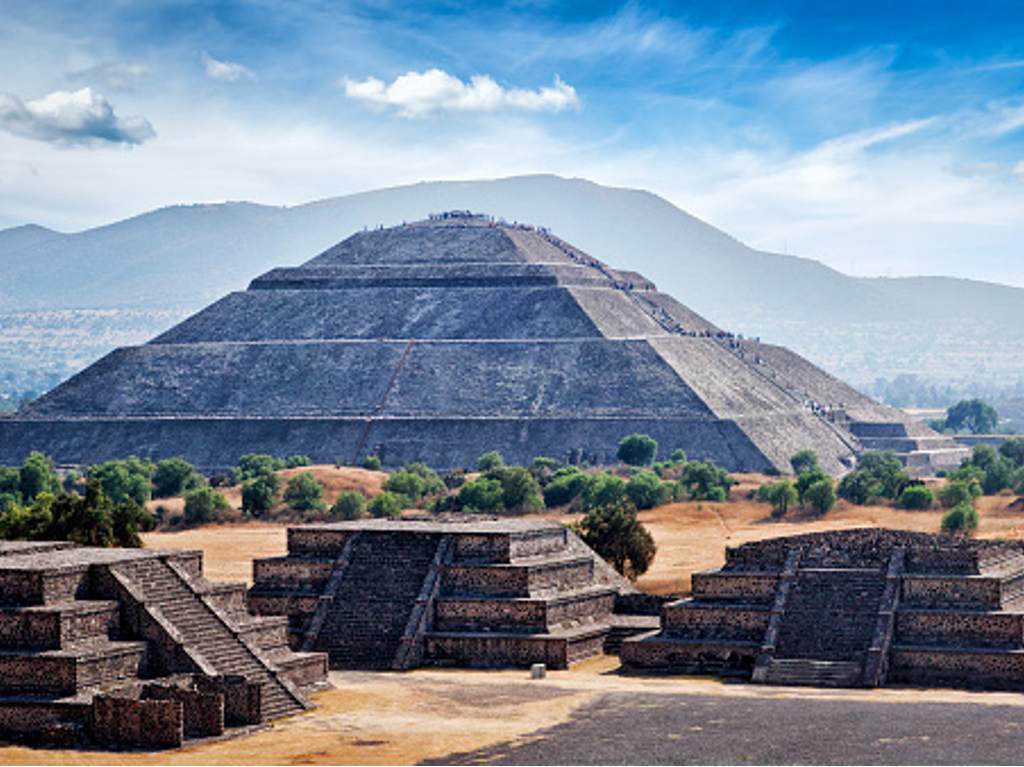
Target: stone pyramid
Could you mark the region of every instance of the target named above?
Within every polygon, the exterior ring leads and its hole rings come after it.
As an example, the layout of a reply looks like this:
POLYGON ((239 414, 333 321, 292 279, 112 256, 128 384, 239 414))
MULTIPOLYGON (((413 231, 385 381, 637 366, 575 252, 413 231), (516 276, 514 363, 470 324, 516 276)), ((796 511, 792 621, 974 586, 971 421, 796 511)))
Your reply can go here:
POLYGON ((938 435, 865 397, 786 349, 736 338, 691 311, 636 273, 612 269, 544 230, 455 211, 412 224, 357 233, 297 268, 277 268, 255 279, 247 290, 230 294, 145 345, 116 350, 28 406, 14 418, 0 419, 0 462, 18 463, 30 449, 45 450, 65 465, 136 454, 155 458, 180 455, 207 469, 229 467, 244 453, 307 454, 317 461, 354 462, 374 452, 389 466, 420 460, 440 469, 471 465, 481 453, 498 448, 510 461, 525 462, 540 454, 564 460, 610 461, 622 436, 639 431, 656 437, 664 455, 676 447, 734 470, 787 469, 791 454, 813 448, 826 468, 838 474, 866 447, 895 448, 921 469, 956 460, 962 452, 938 435))

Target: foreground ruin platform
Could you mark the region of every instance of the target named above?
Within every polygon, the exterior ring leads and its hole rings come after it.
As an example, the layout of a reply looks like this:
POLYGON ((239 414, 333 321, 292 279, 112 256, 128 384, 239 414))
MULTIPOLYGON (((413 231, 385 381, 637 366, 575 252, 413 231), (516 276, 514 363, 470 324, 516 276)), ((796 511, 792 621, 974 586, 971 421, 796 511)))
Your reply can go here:
POLYGON ((326 657, 321 654, 295 654, 287 646, 287 621, 248 615, 244 584, 215 584, 203 579, 201 552, 87 548, 64 542, 0 542, 0 739, 64 745, 96 744, 113 747, 176 748, 188 738, 218 736, 231 728, 249 727, 311 707, 306 692, 326 682, 326 657))
POLYGON ((660 632, 625 640, 620 653, 624 667, 636 670, 730 675, 760 683, 845 687, 875 687, 893 683, 1023 690, 1024 682, 1024 542, 977 541, 901 531, 856 529, 771 539, 726 549, 726 565, 718 571, 693 574, 692 597, 663 606, 660 632))
POLYGON ((657 611, 658 599, 641 594, 563 526, 556 523, 496 520, 437 522, 365 520, 288 529, 288 556, 254 560, 254 585, 249 594, 250 609, 261 615, 288 616, 292 648, 328 652, 331 668, 407 669, 423 664, 478 666, 524 666, 539 662, 557 669, 602 652, 644 626, 621 612, 657 611))

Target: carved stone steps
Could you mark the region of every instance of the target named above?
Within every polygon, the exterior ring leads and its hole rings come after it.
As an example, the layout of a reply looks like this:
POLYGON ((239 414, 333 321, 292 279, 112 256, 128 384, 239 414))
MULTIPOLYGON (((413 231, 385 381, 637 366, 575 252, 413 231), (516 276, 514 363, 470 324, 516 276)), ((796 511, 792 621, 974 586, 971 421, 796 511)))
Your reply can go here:
POLYGON ((806 659, 785 659, 775 658, 768 664, 765 680, 765 684, 823 687, 855 687, 860 686, 862 671, 861 663, 844 661, 830 661, 806 659))

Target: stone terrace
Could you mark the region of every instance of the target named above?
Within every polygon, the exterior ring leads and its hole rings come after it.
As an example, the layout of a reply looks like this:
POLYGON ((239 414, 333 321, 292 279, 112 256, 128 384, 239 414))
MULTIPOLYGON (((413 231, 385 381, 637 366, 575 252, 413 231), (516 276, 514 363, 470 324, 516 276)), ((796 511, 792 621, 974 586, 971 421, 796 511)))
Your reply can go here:
POLYGON ((477 666, 528 665, 539 661, 557 669, 602 651, 609 640, 613 643, 643 628, 643 621, 615 612, 648 609, 658 601, 647 600, 563 526, 554 523, 498 520, 439 522, 369 520, 288 529, 288 556, 254 561, 254 585, 248 596, 252 610, 261 615, 288 615, 292 648, 328 652, 332 668, 406 669, 426 663, 477 666))
POLYGON ((663 606, 660 631, 626 640, 620 653, 625 667, 638 670, 728 674, 761 683, 876 687, 889 682, 1024 690, 1024 543, 962 540, 928 534, 872 529, 858 529, 778 538, 727 549, 725 567, 693 576, 693 597, 663 606))
POLYGON ((210 583, 203 578, 201 553, 85 548, 62 542, 0 542, 0 738, 69 745, 86 742, 115 747, 179 747, 185 738, 222 735, 226 728, 251 725, 308 708, 306 691, 326 682, 326 658, 320 654, 292 654, 287 645, 286 621, 252 617, 247 613, 244 585, 210 583))

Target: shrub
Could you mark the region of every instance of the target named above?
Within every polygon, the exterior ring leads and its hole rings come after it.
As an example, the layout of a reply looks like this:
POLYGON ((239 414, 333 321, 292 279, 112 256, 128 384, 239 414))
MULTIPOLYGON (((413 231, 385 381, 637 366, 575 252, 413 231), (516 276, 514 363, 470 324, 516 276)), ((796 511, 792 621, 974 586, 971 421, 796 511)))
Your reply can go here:
POLYGON ((973 499, 981 494, 981 489, 976 481, 956 480, 951 480, 944 485, 939 491, 939 499, 942 505, 947 508, 951 508, 963 503, 973 504, 973 499))
POLYGON ((179 457, 175 457, 162 460, 157 463, 152 476, 153 490, 153 497, 160 498, 180 495, 186 491, 202 484, 201 477, 190 463, 179 457))
POLYGON ((23 502, 30 503, 42 492, 57 493, 60 489, 60 481, 53 469, 53 462, 51 458, 37 451, 32 451, 28 456, 19 471, 19 493, 23 502))
POLYGON ((823 515, 832 509, 837 501, 833 481, 829 476, 814 482, 805 489, 802 503, 808 506, 818 515, 823 515))
POLYGON ((232 473, 232 478, 236 484, 284 469, 284 462, 266 454, 245 454, 239 460, 238 466, 232 473))
POLYGON ((979 520, 978 513, 970 503, 963 502, 958 504, 943 515, 941 522, 941 530, 945 533, 953 535, 969 535, 977 528, 979 520))
POLYGON ((555 472, 560 468, 559 462, 551 458, 539 456, 534 458, 529 467, 529 470, 531 474, 541 487, 546 486, 553 477, 555 472))
POLYGON ((685 491, 686 497, 696 500, 722 501, 727 500, 730 488, 735 482, 729 473, 709 460, 701 462, 691 461, 686 464, 680 473, 679 483, 685 491))
POLYGON ((384 491, 372 499, 367 506, 367 510, 374 518, 399 518, 404 507, 403 498, 395 493, 384 491))
POLYGON ((574 500, 582 490, 586 480, 586 475, 576 467, 572 466, 558 470, 543 490, 543 499, 546 506, 550 507, 564 505, 574 500))
POLYGON ((494 511, 503 507, 504 503, 503 487, 499 480, 488 477, 480 477, 464 484, 460 490, 458 497, 460 505, 467 510, 486 511, 494 511))
POLYGON ((587 545, 607 561, 620 573, 634 580, 648 570, 656 555, 656 546, 648 530, 638 521, 635 507, 627 500, 620 500, 592 507, 578 525, 576 531, 587 545))
POLYGON ((628 497, 626 493, 626 482, 619 477, 606 472, 586 476, 577 500, 577 505, 581 511, 587 511, 592 508, 620 503, 628 502, 628 497))
POLYGON ((923 510, 931 508, 934 501, 934 496, 931 490, 927 487, 923 485, 912 485, 905 488, 900 495, 898 499, 898 504, 901 508, 909 510, 923 510))
POLYGON ((0 465, 0 497, 7 498, 12 501, 20 503, 21 499, 20 482, 20 473, 18 469, 0 465))
POLYGON ((497 480, 500 484, 502 492, 502 505, 505 509, 528 513, 542 510, 545 506, 540 486, 531 473, 525 468, 504 466, 487 474, 486 478, 497 480))
POLYGON ((425 464, 420 462, 414 462, 407 465, 401 470, 417 476, 423 481, 423 494, 430 495, 445 492, 447 488, 446 484, 439 475, 425 464))
POLYGON ((382 463, 379 457, 375 455, 367 455, 362 462, 362 468, 373 471, 380 471, 382 467, 382 463))
POLYGON ((154 473, 154 465, 134 457, 124 461, 112 460, 90 467, 87 477, 99 481, 105 495, 115 504, 131 500, 142 506, 150 499, 152 490, 151 478, 154 473))
POLYGON ((257 477, 244 483, 242 487, 242 513, 255 517, 261 517, 268 513, 280 500, 281 480, 277 474, 272 473, 257 477))
POLYGON ((683 464, 687 462, 687 454, 683 449, 677 448, 670 453, 670 462, 673 464, 683 464))
POLYGON ((423 496, 425 492, 425 484, 423 478, 416 474, 403 469, 389 476, 381 486, 385 490, 403 496, 410 505, 415 505, 423 496))
POLYGON ((999 451, 1004 458, 1010 461, 1018 468, 1024 467, 1024 438, 1017 438, 1009 439, 1000 446, 999 451))
POLYGON ((310 466, 312 462, 309 456, 297 454, 289 457, 284 462, 284 468, 294 468, 310 466))
POLYGON ((356 520, 364 517, 367 513, 367 505, 365 497, 360 493, 356 491, 349 490, 341 493, 331 507, 330 514, 333 518, 343 520, 356 520))
POLYGON ((496 451, 490 451, 478 457, 477 464, 477 470, 482 473, 486 473, 504 466, 505 462, 500 452, 496 451))
POLYGON ((819 468, 815 467, 798 476, 795 485, 801 505, 808 506, 807 493, 811 486, 821 481, 827 480, 831 482, 831 478, 819 468))
POLYGON ((819 465, 816 453, 810 450, 801 450, 791 457, 790 463, 795 475, 799 476, 809 471, 819 469, 819 465))
POLYGON ((650 509, 663 504, 667 502, 672 492, 670 488, 664 487, 662 482, 656 474, 647 470, 634 471, 626 485, 626 494, 638 510, 650 509))
POLYGON ((307 471, 295 475, 288 480, 283 496, 283 500, 292 510, 300 512, 314 510, 323 510, 327 507, 323 500, 323 485, 312 473, 307 471))
POLYGON ((860 457, 857 470, 864 472, 878 483, 878 496, 893 499, 898 498, 899 494, 910 483, 910 479, 896 455, 889 451, 867 451, 860 457))
POLYGON ((658 444, 655 440, 647 435, 636 433, 622 439, 619 444, 617 454, 618 459, 624 463, 635 466, 644 466, 649 465, 653 462, 657 452, 658 444))
POLYGON ((186 492, 184 496, 185 503, 184 508, 184 518, 187 525, 201 525, 221 520, 229 509, 229 504, 223 495, 209 487, 204 486, 186 492))
POLYGON ((790 481, 785 480, 774 483, 762 484, 758 489, 758 498, 770 504, 772 508, 772 517, 777 519, 783 517, 793 505, 798 502, 798 494, 796 489, 790 481))
POLYGON ((883 491, 882 483, 875 478, 870 472, 859 469, 845 475, 839 483, 837 492, 839 496, 854 504, 863 505, 881 496, 883 491))

